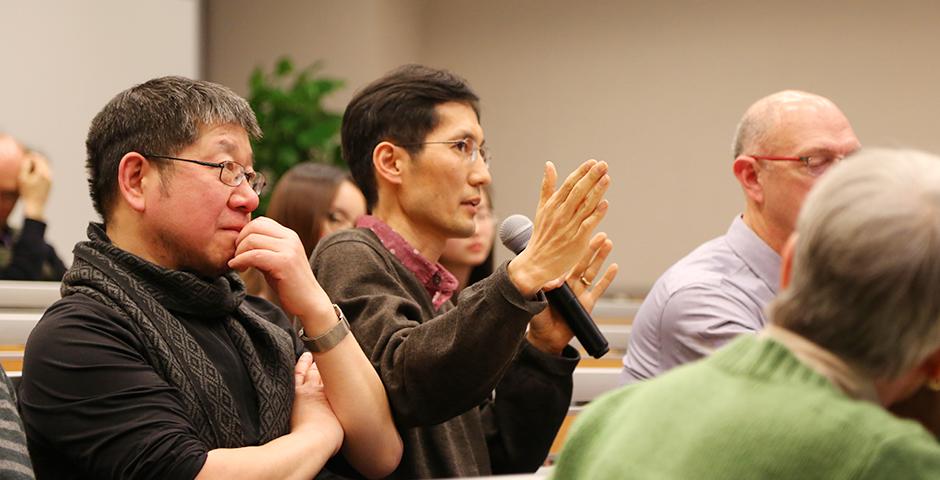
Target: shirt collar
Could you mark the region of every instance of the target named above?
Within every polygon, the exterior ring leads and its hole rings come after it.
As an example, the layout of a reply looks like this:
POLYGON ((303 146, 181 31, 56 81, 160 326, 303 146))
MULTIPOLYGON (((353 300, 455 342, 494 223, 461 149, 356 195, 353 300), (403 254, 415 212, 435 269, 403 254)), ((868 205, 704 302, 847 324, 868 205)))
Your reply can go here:
POLYGON ((760 335, 774 340, 784 345, 798 359, 805 365, 825 377, 832 383, 850 397, 875 403, 879 403, 879 398, 873 381, 834 354, 809 340, 791 331, 771 323, 761 331, 760 335))
POLYGON ((772 293, 776 294, 779 288, 781 265, 781 256, 768 245, 749 227, 744 222, 740 214, 734 220, 728 230, 725 237, 729 246, 760 279, 768 286, 772 293))
POLYGON ((451 298, 458 288, 458 282, 455 276, 448 271, 440 263, 433 263, 421 255, 418 250, 409 243, 386 223, 374 216, 367 215, 359 218, 355 226, 371 230, 378 238, 385 248, 397 258, 423 285, 431 298, 433 306, 437 309, 451 298))

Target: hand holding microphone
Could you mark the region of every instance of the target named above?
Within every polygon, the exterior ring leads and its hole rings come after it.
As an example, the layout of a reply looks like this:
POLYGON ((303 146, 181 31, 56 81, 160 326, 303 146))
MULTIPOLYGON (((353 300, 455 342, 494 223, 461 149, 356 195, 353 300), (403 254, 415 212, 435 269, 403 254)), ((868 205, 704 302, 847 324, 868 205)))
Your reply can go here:
MULTIPOLYGON (((618 269, 616 264, 611 265, 600 279, 593 283, 603 263, 612 249, 612 243, 602 232, 592 238, 588 251, 571 272, 568 279, 574 284, 575 290, 565 282, 557 288, 546 291, 545 294, 551 305, 563 319, 588 354, 599 359, 609 350, 608 343, 588 313, 613 280, 618 269)), ((523 215, 512 215, 500 225, 499 235, 502 242, 509 249, 518 254, 526 248, 532 232, 532 222, 523 215)), ((530 332, 539 328, 539 325, 532 325, 530 332)), ((570 338, 570 334, 562 340, 566 343, 570 338)))
MULTIPOLYGON (((591 235, 607 211, 608 203, 602 198, 610 184, 607 163, 588 160, 570 175, 556 192, 555 185, 557 175, 554 167, 550 162, 546 164, 534 226, 525 218, 521 231, 529 230, 524 240, 515 251, 520 254, 509 263, 508 270, 510 278, 523 295, 530 297, 546 286, 550 286, 570 273, 576 265, 587 265, 597 271, 610 249, 605 239, 591 241, 591 235)), ((553 305, 565 318, 576 333, 573 323, 585 323, 571 319, 575 317, 585 318, 603 342, 594 341, 591 354, 602 355, 606 348, 606 343, 587 313, 578 302, 570 287, 566 285, 568 294, 556 293, 551 296, 564 295, 571 298, 552 301, 553 305)), ((539 348, 547 351, 560 352, 571 338, 571 334, 559 334, 559 328, 534 328, 544 326, 542 322, 552 323, 543 318, 533 321, 530 336, 534 335, 539 348)), ((591 305, 603 292, 616 273, 616 266, 606 272, 597 286, 589 290, 582 284, 578 288, 591 305)), ((506 234, 520 234, 514 228, 506 234)), ((591 328, 581 329, 587 333, 591 328)), ((578 337, 587 348, 585 341, 578 337)))

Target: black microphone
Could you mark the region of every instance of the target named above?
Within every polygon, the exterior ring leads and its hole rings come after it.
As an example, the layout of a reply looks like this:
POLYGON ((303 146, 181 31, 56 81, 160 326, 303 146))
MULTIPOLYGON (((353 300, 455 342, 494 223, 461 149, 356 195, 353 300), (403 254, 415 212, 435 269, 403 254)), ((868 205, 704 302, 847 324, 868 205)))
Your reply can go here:
MULTIPOLYGON (((567 284, 563 283, 561 287, 544 292, 552 307, 556 309, 566 321, 574 334, 589 355, 595 358, 600 358, 609 351, 608 342, 567 284)), ((527 245, 532 233, 533 224, 526 216, 516 214, 509 217, 500 224, 499 236, 503 244, 512 251, 517 254, 521 253, 527 245)))

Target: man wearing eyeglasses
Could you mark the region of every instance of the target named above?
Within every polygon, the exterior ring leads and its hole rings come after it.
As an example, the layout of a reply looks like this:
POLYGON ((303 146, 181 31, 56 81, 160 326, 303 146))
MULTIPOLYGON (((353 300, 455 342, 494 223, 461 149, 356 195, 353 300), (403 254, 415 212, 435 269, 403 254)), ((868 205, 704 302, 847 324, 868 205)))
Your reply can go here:
POLYGON ((47 161, 42 155, 27 150, 11 136, 0 133, 0 280, 30 280, 59 281, 66 269, 52 246, 44 240, 46 225, 44 217, 46 204, 51 186, 51 174, 47 161), (8 225, 9 216, 19 200, 22 200, 24 218, 22 228, 16 231, 8 225))
POLYGON ((703 357, 741 333, 757 332, 768 322, 763 308, 775 297, 779 285, 780 251, 792 232, 804 198, 817 179, 829 168, 861 146, 845 115, 831 100, 811 93, 788 90, 769 95, 748 108, 738 126, 733 145, 733 172, 744 193, 745 207, 743 214, 735 218, 726 234, 702 245, 674 265, 659 278, 645 299, 634 320, 627 353, 624 358, 624 378, 629 383, 651 378, 674 367, 703 357))
POLYGON ((319 243, 311 265, 329 295, 348 313, 352 329, 383 380, 404 442, 404 457, 393 478, 450 478, 536 470, 541 465, 571 402, 572 373, 580 356, 567 344, 573 336, 565 323, 549 310, 540 289, 568 275, 570 285, 589 309, 608 286, 616 270, 598 271, 612 245, 603 235, 590 237, 608 207, 603 197, 610 182, 605 162, 587 161, 555 191, 555 168, 548 164, 532 238, 523 253, 453 298, 458 281, 438 262, 448 238, 472 236, 483 187, 491 181, 487 160, 491 160, 479 121, 478 98, 463 80, 448 72, 410 64, 387 74, 358 92, 347 107, 342 126, 343 153, 372 213, 358 221, 357 228, 339 232, 319 243), (592 289, 573 278, 596 284, 592 289))
POLYGON ((210 478, 239 479, 313 478, 330 458, 340 452, 361 475, 380 478, 396 468, 402 450, 381 381, 350 332, 342 311, 331 302, 313 276, 298 235, 268 218, 252 218, 265 177, 254 169, 250 140, 261 133, 248 103, 220 84, 163 76, 117 94, 92 121, 87 141, 90 194, 103 223, 89 224, 88 239, 74 246, 75 261, 61 282, 63 298, 48 309, 27 340, 19 401, 37 478, 77 479, 210 478), (286 313, 297 317, 309 339, 301 346, 284 312, 265 300, 247 295, 235 270, 251 267, 265 274, 286 313))

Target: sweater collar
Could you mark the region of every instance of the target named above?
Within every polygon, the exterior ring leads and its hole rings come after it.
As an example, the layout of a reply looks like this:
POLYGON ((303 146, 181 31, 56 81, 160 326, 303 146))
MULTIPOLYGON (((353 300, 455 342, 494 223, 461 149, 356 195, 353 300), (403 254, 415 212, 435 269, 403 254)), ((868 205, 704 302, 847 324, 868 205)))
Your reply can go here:
POLYGON ((834 354, 805 338, 791 331, 771 323, 762 330, 758 336, 771 339, 782 344, 801 362, 827 379, 851 398, 879 403, 879 398, 873 382, 860 372, 834 354))
POLYGON ((368 215, 362 217, 356 222, 356 226, 371 230, 381 242, 386 249, 391 253, 419 280, 428 293, 435 309, 439 308, 453 296, 458 286, 458 280, 439 263, 433 263, 421 255, 418 250, 387 224, 376 217, 368 215))

